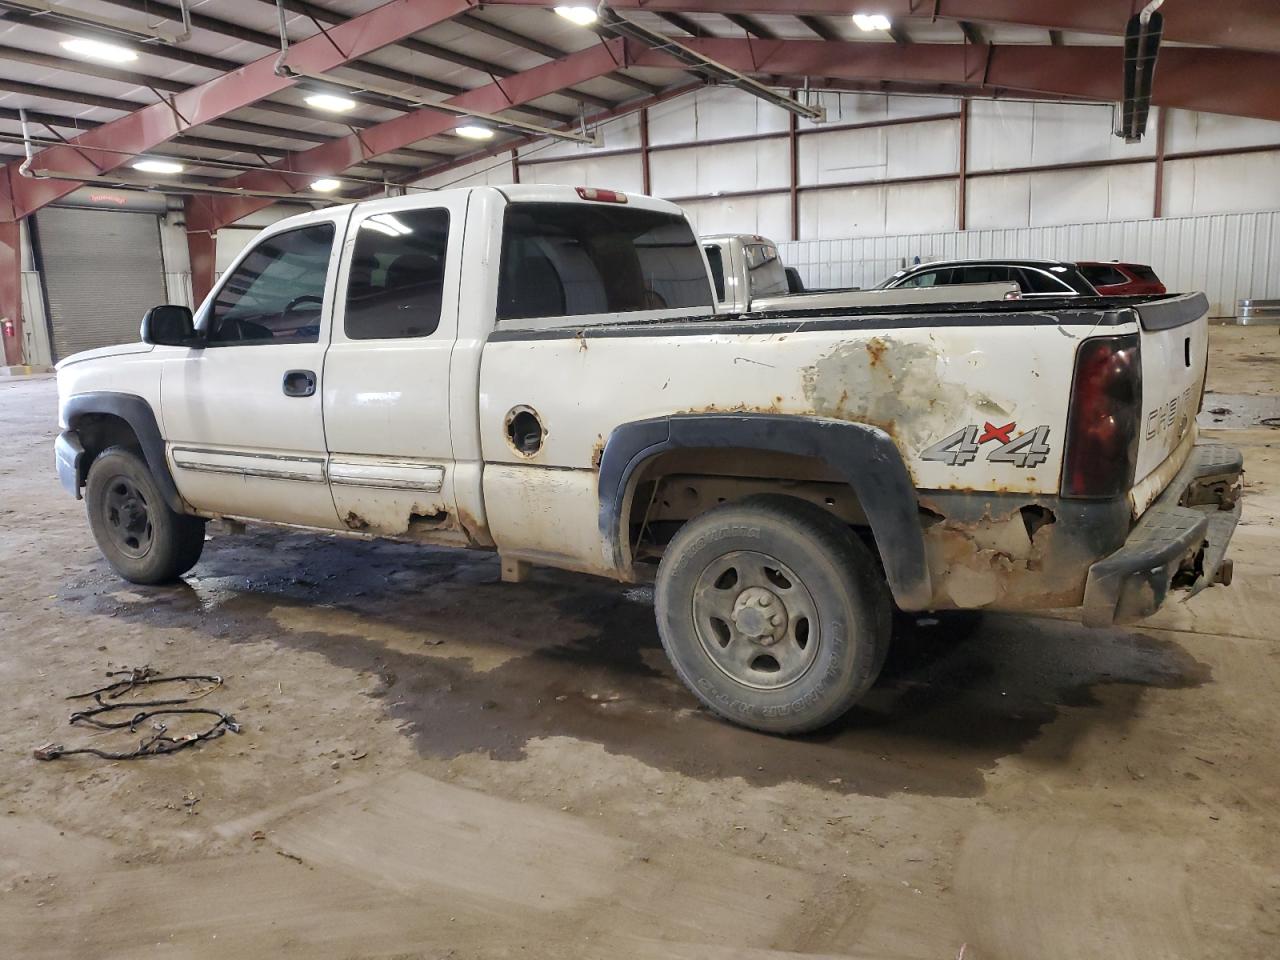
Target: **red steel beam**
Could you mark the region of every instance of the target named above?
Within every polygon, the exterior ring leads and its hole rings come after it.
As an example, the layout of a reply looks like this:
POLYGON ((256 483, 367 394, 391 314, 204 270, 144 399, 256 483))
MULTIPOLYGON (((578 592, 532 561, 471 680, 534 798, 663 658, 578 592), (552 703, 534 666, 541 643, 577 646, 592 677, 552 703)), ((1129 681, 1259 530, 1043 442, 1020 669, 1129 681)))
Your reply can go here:
MULTIPOLYGON (((891 44, 810 40, 765 40, 686 38, 683 45, 744 73, 787 78, 818 78, 847 82, 898 82, 949 85, 969 95, 990 96, 996 91, 1016 91, 1110 102, 1122 100, 1123 50, 1121 46, 1073 46, 937 44, 891 44)), ((1165 47, 1160 51, 1151 100, 1159 106, 1280 121, 1280 98, 1276 97, 1272 79, 1280 74, 1280 55, 1184 47, 1165 47)), ((658 49, 646 49, 635 54, 634 66, 671 66, 675 61, 658 49)))
POLYGON ((20 245, 21 224, 17 222, 0 222, 0 325, 2 323, 4 363, 8 365, 22 364, 22 326, 21 279, 22 259, 20 245))
MULTIPOLYGON (((1064 3, 1051 0, 878 0, 866 11, 881 13, 893 19, 940 19, 1021 25, 1121 37, 1127 21, 1143 4, 1138 0, 1073 0, 1064 3)), ((1280 52, 1280 18, 1276 14, 1276 0, 1166 0, 1160 10, 1164 18, 1165 40, 1264 52, 1280 52)), ((858 8, 847 0, 797 0, 782 5, 775 0, 610 0, 610 6, 621 11, 642 10, 650 12, 713 13, 726 15, 785 14, 846 18, 858 8)), ((552 7, 564 0, 491 0, 493 4, 552 7)))
POLYGON ((649 130, 649 112, 647 106, 639 111, 639 122, 640 150, 642 181, 642 193, 649 196, 652 192, 651 185, 650 141, 649 130))
MULTIPOLYGON (((198 307, 207 295, 212 286, 216 271, 216 239, 213 234, 207 231, 195 231, 188 229, 186 236, 187 240, 191 274, 193 306, 198 307)), ((185 202, 188 214, 191 208, 191 197, 185 202)))
MULTIPOLYGON (((459 116, 438 110, 424 108, 301 152, 290 154, 273 164, 271 170, 249 172, 222 182, 220 186, 279 192, 299 192, 308 190, 311 182, 319 176, 335 176, 360 163, 448 131, 459 125, 459 116)), ((445 100, 452 105, 489 113, 502 111, 619 69, 624 51, 621 39, 599 44, 445 100)), ((271 198, 228 196, 201 197, 192 206, 193 219, 188 227, 214 231, 274 202, 271 198)))
POLYGON ((958 127, 958 175, 956 204, 957 230, 964 232, 967 228, 967 205, 970 101, 968 98, 962 98, 958 127))
MULTIPOLYGON (((401 183, 418 182, 448 171, 461 168, 500 153, 537 143, 541 138, 534 135, 525 135, 488 148, 459 156, 449 161, 408 176, 398 176, 396 182, 401 183)), ((589 116, 590 123, 598 124, 642 110, 647 110, 661 103, 675 99, 702 87, 703 83, 699 81, 668 89, 642 99, 623 103, 608 110, 589 116)), ((597 156, 614 156, 639 152, 639 148, 623 148, 604 152, 597 156)), ((519 161, 521 167, 544 162, 552 162, 550 158, 526 158, 519 161)), ((650 153, 662 150, 662 146, 650 145, 650 153)), ((687 144, 693 146, 702 144, 687 144)))
MULTIPOLYGON (((275 53, 175 95, 170 101, 148 105, 80 136, 67 145, 50 148, 37 157, 33 167, 86 176, 109 171, 129 162, 130 155, 93 153, 97 168, 75 146, 106 147, 132 154, 142 153, 190 129, 209 122, 291 86, 296 80, 275 75, 275 53)), ((367 13, 290 46, 288 64, 300 70, 323 73, 475 7, 477 0, 393 0, 367 13)), ((71 181, 34 179, 19 175, 17 162, 7 165, 0 177, 0 220, 16 220, 73 191, 79 184, 71 181)))
POLYGON ((1160 110, 1156 119, 1156 136, 1153 193, 1153 217, 1159 220, 1163 215, 1164 182, 1166 153, 1166 135, 1168 115, 1168 110, 1160 110))

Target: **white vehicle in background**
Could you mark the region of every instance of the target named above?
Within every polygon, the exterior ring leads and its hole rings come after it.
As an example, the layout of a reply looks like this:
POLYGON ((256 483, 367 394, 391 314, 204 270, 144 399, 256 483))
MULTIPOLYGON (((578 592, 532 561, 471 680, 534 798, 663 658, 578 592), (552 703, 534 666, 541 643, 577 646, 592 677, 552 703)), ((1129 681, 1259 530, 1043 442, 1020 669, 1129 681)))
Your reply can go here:
POLYGON ((776 244, 763 236, 750 234, 726 234, 701 237, 714 284, 718 311, 732 314, 778 310, 865 307, 921 303, 969 303, 1016 298, 1020 291, 1012 281, 888 290, 834 289, 804 292, 797 272, 782 263, 776 244))
POLYGON ((715 713, 759 730, 794 734, 839 718, 874 682, 887 653, 892 605, 911 611, 969 608, 1024 610, 1079 606, 1092 626, 1147 617, 1178 587, 1196 591, 1229 575, 1225 552, 1239 514, 1240 454, 1224 446, 1196 444, 1195 417, 1205 378, 1208 304, 1202 295, 1079 301, 1026 300, 718 313, 704 251, 680 208, 663 201, 590 188, 525 185, 448 190, 327 208, 272 224, 230 266, 194 316, 186 307, 154 307, 142 321, 142 342, 78 354, 59 363, 58 473, 68 492, 85 498, 90 526, 106 560, 126 579, 143 584, 173 580, 197 563, 211 517, 497 551, 512 579, 532 562, 629 581, 654 579, 658 632, 680 678, 715 713))

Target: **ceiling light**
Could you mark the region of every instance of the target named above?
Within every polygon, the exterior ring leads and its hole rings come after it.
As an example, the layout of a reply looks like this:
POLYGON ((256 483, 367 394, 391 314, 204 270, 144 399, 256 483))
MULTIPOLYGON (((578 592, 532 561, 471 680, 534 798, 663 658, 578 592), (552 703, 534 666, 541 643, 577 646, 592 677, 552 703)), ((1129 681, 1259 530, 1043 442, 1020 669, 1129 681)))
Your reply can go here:
POLYGON ((494 135, 494 131, 487 127, 474 124, 467 124, 456 128, 454 132, 458 135, 465 138, 475 140, 486 140, 491 139, 494 135))
POLYGON ((579 26, 585 27, 595 23, 598 18, 597 10, 589 6, 579 5, 562 5, 554 8, 556 14, 579 26))
POLYGON ((355 101, 348 98, 326 93, 317 93, 305 97, 305 102, 315 108, 331 112, 346 112, 357 106, 355 101))
POLYGON ((175 174, 180 173, 185 169, 182 164, 170 161, 149 159, 137 160, 133 165, 134 169, 145 172, 160 174, 175 174))
POLYGON ((62 48, 74 54, 113 63, 122 63, 137 60, 137 53, 130 49, 113 44, 86 38, 72 38, 61 42, 62 48))
POLYGON ((310 185, 313 190, 320 192, 331 192, 337 190, 342 186, 341 181, 330 178, 322 178, 314 181, 310 185))
POLYGON ((865 14, 859 13, 852 16, 853 21, 858 28, 864 32, 879 31, 886 31, 890 29, 891 23, 888 17, 882 14, 865 14))

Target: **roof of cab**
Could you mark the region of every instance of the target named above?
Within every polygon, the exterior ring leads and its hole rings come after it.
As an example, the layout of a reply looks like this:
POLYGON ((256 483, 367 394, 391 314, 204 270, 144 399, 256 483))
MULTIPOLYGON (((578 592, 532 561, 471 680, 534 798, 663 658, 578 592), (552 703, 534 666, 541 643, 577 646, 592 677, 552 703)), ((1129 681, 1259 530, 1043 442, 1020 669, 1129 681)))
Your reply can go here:
MULTIPOLYGON (((487 190, 500 194, 510 203, 567 203, 591 205, 621 206, 615 201, 593 200, 579 195, 577 186, 550 184, 504 184, 448 188, 441 190, 418 190, 403 196, 375 198, 328 206, 279 220, 263 229, 275 232, 282 227, 324 218, 326 214, 339 207, 346 206, 368 211, 390 212, 432 206, 442 198, 487 190)), ((685 216, 683 208, 668 201, 640 194, 612 191, 616 195, 625 197, 625 206, 685 216)))

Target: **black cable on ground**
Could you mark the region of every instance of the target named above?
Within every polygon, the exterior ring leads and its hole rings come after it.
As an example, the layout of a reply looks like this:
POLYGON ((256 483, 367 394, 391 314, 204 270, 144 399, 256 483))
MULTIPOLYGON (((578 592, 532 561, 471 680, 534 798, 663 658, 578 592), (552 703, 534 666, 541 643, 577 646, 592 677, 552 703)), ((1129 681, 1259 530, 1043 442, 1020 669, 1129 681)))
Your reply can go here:
POLYGON ((187 674, 165 676, 149 666, 127 670, 108 672, 106 676, 122 678, 95 690, 69 696, 68 700, 92 699, 96 705, 72 713, 68 721, 73 725, 89 726, 102 730, 127 729, 132 733, 149 720, 154 733, 142 739, 135 751, 113 752, 90 747, 67 748, 60 744, 50 743, 33 750, 36 759, 47 760, 78 754, 88 754, 110 760, 128 760, 168 754, 220 736, 229 731, 239 733, 241 729, 231 715, 215 708, 182 706, 206 696, 223 685, 223 679, 217 675, 187 674), (140 687, 175 682, 201 682, 209 684, 207 688, 184 697, 143 701, 110 702, 140 687), (211 726, 202 732, 169 737, 167 725, 159 717, 196 714, 207 715, 216 718, 211 726), (126 710, 136 711, 119 720, 109 719, 112 712, 126 710))

